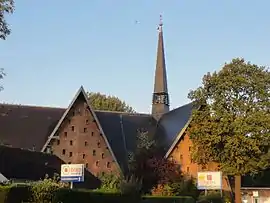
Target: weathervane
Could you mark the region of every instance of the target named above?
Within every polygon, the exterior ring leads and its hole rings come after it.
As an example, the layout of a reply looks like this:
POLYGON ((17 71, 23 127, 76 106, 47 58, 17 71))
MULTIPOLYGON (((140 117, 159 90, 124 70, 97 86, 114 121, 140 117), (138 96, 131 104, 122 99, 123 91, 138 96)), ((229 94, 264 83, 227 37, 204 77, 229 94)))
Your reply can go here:
POLYGON ((158 31, 161 32, 162 31, 163 21, 161 13, 160 15, 160 20, 158 28, 158 31))

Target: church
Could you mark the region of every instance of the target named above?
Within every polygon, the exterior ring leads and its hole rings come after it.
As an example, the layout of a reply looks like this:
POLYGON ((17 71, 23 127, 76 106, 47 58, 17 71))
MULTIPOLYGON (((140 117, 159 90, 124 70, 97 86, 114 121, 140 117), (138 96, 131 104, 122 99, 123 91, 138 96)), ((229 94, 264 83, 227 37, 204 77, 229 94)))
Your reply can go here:
MULTIPOLYGON (((163 25, 161 21, 159 25, 157 53, 155 76, 152 103, 152 112, 148 114, 102 111, 94 110, 89 103, 83 87, 80 87, 69 106, 66 108, 58 108, 18 105, 0 104, 0 144, 5 146, 53 154, 60 158, 64 163, 83 163, 88 171, 96 176, 106 173, 125 173, 128 169, 128 155, 136 149, 136 139, 138 131, 151 132, 162 134, 166 150, 165 157, 175 160, 181 167, 182 171, 196 177, 199 170, 218 170, 215 165, 209 167, 211 168, 204 169, 192 162, 190 157, 191 143, 189 139, 187 129, 191 120, 192 108, 192 103, 179 107, 170 111, 165 58, 163 32, 163 25)), ((225 187, 229 187, 224 180, 225 187)))

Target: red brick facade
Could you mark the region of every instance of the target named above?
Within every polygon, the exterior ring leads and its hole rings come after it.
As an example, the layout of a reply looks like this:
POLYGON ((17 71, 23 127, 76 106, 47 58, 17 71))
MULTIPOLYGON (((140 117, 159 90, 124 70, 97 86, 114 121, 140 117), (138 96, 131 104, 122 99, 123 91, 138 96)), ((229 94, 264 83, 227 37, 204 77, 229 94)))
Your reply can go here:
MULTIPOLYGON (((218 164, 214 163, 210 163, 205 166, 198 165, 198 164, 193 162, 191 156, 192 142, 188 135, 188 132, 185 132, 175 147, 172 151, 169 157, 175 161, 180 165, 181 165, 181 170, 185 173, 190 175, 195 178, 197 178, 197 173, 201 171, 218 171, 218 164)), ((230 185, 226 176, 225 177, 224 175, 222 185, 223 183, 223 189, 226 190, 231 190, 230 185)))
POLYGON ((85 164, 86 169, 88 169, 92 174, 97 175, 104 173, 111 173, 109 172, 118 173, 119 171, 117 165, 105 141, 101 131, 98 126, 97 122, 91 112, 83 96, 79 96, 70 110, 67 115, 57 132, 57 136, 59 136, 59 139, 52 142, 52 152, 67 163, 81 163, 85 164))

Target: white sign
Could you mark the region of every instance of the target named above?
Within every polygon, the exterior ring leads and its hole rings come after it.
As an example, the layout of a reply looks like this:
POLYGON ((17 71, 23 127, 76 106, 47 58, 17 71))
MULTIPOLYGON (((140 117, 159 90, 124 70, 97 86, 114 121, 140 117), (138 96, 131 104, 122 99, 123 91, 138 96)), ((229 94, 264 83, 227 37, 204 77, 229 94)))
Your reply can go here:
POLYGON ((253 197, 258 197, 259 196, 258 191, 253 191, 253 197))
POLYGON ((62 164, 61 167, 61 181, 70 182, 83 182, 84 180, 84 164, 62 164))
POLYGON ((198 172, 197 183, 197 188, 200 190, 221 190, 222 188, 222 173, 220 172, 198 172))

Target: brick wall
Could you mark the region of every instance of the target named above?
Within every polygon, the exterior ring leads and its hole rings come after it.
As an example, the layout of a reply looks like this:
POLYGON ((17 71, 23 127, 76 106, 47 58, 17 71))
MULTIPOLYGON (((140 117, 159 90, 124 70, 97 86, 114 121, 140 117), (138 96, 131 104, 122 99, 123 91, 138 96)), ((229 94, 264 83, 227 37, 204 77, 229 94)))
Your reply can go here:
MULTIPOLYGON (((172 151, 170 155, 170 158, 174 160, 178 164, 180 164, 181 168, 181 170, 185 173, 190 175, 195 178, 197 178, 197 173, 201 171, 218 171, 218 164, 214 163, 210 163, 205 166, 204 167, 193 162, 191 158, 191 152, 192 142, 188 135, 187 131, 181 138, 180 140, 176 146, 172 151)), ((222 182, 224 191, 225 190, 231 190, 227 177, 228 176, 224 176, 222 182)))
POLYGON ((67 163, 81 163, 85 164, 85 166, 92 174, 97 175, 104 173, 111 173, 109 172, 117 173, 119 172, 115 162, 109 149, 106 144, 102 134, 97 124, 97 122, 91 114, 90 110, 85 101, 83 96, 80 96, 74 104, 57 133, 60 139, 58 140, 54 140, 52 144, 52 152, 63 160, 67 163))

